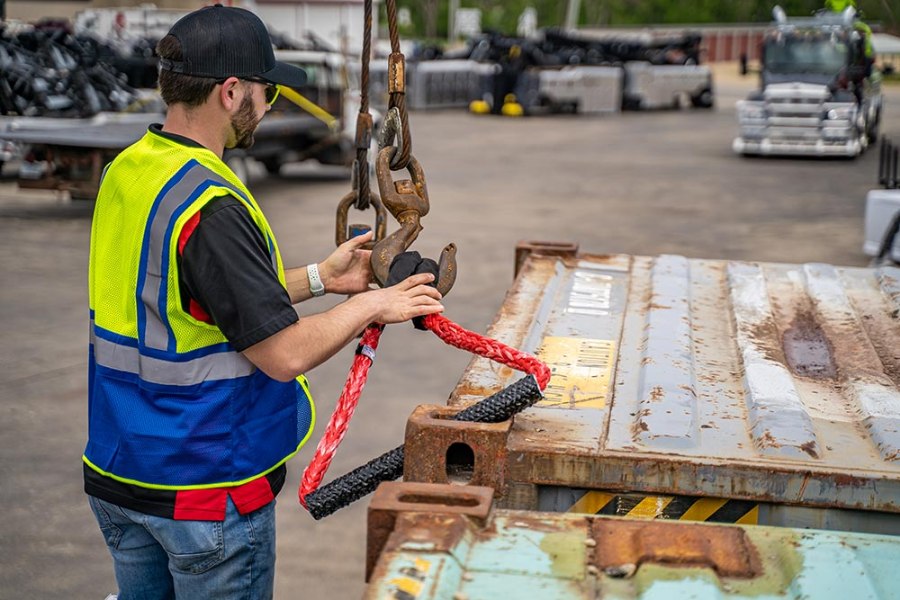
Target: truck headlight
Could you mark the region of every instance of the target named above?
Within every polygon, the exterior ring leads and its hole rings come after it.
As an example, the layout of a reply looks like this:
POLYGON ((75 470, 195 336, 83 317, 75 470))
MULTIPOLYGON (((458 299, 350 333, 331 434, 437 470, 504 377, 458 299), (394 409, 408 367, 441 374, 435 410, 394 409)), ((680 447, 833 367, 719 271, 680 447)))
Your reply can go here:
POLYGON ((846 107, 842 107, 830 109, 826 114, 827 120, 850 120, 853 118, 855 110, 851 105, 846 107))

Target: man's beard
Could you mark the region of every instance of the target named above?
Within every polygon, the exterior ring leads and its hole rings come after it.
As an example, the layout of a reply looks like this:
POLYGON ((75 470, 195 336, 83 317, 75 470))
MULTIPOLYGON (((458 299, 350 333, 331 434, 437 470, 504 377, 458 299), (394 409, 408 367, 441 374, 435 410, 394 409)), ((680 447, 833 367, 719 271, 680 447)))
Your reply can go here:
POLYGON ((233 131, 234 139, 230 140, 231 144, 225 146, 228 148, 248 149, 254 144, 254 133, 259 123, 259 119, 256 116, 251 96, 249 94, 244 96, 238 111, 231 119, 231 124, 233 131))

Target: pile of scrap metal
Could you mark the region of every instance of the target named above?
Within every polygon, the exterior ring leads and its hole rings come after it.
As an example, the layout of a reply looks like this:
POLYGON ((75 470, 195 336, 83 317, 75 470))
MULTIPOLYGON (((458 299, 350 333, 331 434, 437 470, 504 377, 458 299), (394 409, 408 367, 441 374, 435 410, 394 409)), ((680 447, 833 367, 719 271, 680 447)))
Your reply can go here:
POLYGON ((643 61, 657 65, 690 65, 699 63, 701 36, 693 33, 655 38, 621 36, 617 37, 593 38, 578 36, 560 29, 546 29, 540 39, 533 40, 489 33, 470 41, 466 58, 478 61, 502 62, 519 49, 525 61, 532 66, 550 67, 570 65, 620 66, 631 61, 643 61))
MULTIPOLYGON (((646 36, 590 38, 576 36, 568 31, 544 30, 538 38, 513 37, 490 33, 472 39, 464 50, 444 53, 430 46, 414 56, 407 66, 408 106, 413 109, 446 108, 469 108, 472 112, 512 115, 570 112, 585 114, 614 113, 624 109, 653 109, 679 106, 683 98, 694 107, 710 108, 713 104, 712 77, 708 67, 699 65, 701 36, 691 33, 657 38, 646 36)), ((373 80, 373 98, 385 100, 387 96, 387 73, 376 65, 373 80)))
POLYGON ((67 22, 46 21, 17 31, 0 30, 0 114, 27 116, 87 117, 103 112, 119 112, 134 109, 142 97, 111 64, 116 57, 115 51, 109 46, 92 37, 75 35, 67 22))

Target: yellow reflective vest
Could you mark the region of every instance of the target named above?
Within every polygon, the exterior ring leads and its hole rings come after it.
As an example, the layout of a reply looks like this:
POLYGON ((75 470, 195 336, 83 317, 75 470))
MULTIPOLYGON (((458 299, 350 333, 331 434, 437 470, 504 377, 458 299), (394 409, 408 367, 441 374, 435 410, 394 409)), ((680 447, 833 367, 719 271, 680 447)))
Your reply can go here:
POLYGON ((284 269, 271 228, 249 191, 222 161, 209 150, 185 146, 151 131, 112 161, 102 181, 95 208, 92 227, 89 272, 90 329, 89 374, 89 436, 83 459, 91 469, 123 482, 158 489, 194 489, 240 485, 277 468, 298 451, 313 430, 315 412, 305 377, 284 384, 267 376, 233 348, 218 327, 195 319, 181 307, 176 247, 182 227, 208 200, 230 194, 244 205, 268 243, 272 263, 283 285, 284 269))

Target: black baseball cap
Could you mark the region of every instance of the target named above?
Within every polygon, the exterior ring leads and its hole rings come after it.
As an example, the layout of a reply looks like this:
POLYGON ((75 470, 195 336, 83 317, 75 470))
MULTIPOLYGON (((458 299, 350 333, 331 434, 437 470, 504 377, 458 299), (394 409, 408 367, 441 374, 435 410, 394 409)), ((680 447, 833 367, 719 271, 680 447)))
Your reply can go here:
POLYGON ((168 32, 180 42, 182 53, 182 61, 160 59, 159 64, 161 69, 192 76, 222 79, 229 77, 260 79, 269 83, 295 87, 302 86, 306 81, 306 73, 299 67, 276 61, 268 30, 260 18, 248 10, 216 4, 192 12, 179 19, 168 32))

